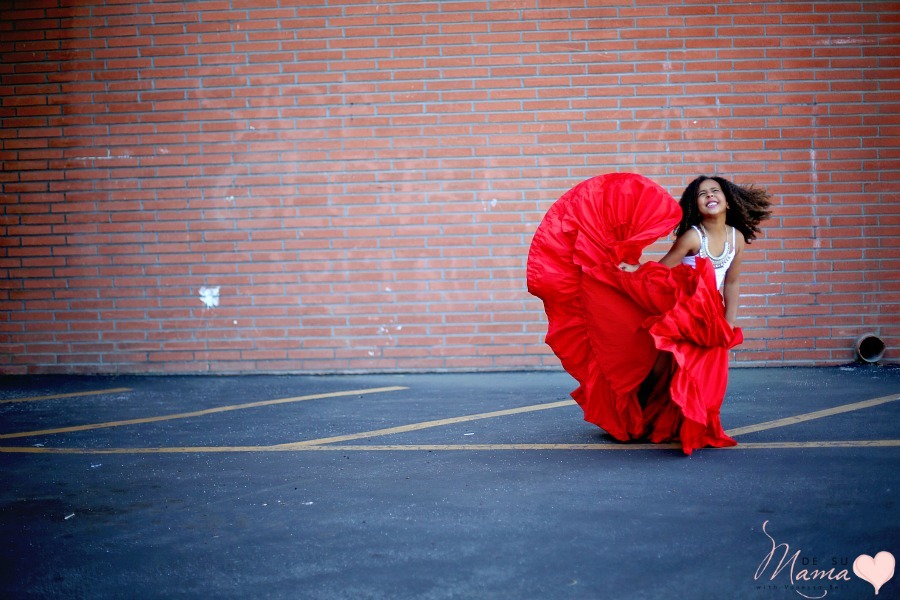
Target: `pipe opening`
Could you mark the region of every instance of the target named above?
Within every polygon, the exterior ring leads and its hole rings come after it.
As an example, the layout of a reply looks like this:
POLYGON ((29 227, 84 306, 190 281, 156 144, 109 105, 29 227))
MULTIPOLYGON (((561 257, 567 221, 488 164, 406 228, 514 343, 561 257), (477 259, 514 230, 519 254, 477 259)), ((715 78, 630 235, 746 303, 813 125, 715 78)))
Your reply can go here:
POLYGON ((882 358, 885 352, 885 343, 876 334, 865 334, 858 339, 855 347, 858 358, 867 363, 876 363, 882 358))

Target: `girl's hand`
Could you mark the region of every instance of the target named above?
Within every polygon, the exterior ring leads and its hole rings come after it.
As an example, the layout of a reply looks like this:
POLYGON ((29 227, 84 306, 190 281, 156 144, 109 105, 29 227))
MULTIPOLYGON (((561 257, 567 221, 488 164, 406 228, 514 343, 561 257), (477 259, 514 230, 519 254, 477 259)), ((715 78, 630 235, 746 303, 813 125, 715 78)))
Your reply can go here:
POLYGON ((637 271, 640 265, 635 265, 624 262, 621 262, 618 267, 621 270, 627 272, 633 272, 637 271))

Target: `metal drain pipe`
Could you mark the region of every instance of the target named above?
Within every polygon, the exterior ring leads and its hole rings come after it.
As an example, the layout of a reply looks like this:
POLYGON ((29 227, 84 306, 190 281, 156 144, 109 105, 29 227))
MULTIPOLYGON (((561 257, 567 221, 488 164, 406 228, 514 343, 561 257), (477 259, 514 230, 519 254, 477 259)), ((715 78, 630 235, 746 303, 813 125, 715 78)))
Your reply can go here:
POLYGON ((865 363, 877 363, 883 357, 886 347, 883 340, 873 333, 867 333, 858 338, 855 345, 856 356, 865 363))

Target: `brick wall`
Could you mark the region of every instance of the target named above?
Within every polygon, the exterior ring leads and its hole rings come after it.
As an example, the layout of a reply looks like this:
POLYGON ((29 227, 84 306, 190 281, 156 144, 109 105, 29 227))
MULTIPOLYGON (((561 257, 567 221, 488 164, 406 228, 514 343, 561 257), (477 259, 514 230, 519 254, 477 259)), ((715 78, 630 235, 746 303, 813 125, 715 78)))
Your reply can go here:
POLYGON ((874 331, 888 343, 887 360, 898 361, 900 274, 900 6, 890 2, 795 2, 494 0, 446 2, 236 0, 180 1, 0 0, 0 233, 0 369, 3 373, 324 371, 555 368, 559 364, 542 341, 546 326, 541 304, 525 292, 524 263, 532 233, 549 205, 573 184, 601 172, 631 171, 650 176, 677 196, 696 174, 718 172, 737 182, 764 185, 776 196, 776 216, 745 258, 741 319, 748 340, 734 355, 736 365, 842 364, 852 360, 854 339, 874 331), (219 303, 207 309, 200 288, 216 289, 219 303))

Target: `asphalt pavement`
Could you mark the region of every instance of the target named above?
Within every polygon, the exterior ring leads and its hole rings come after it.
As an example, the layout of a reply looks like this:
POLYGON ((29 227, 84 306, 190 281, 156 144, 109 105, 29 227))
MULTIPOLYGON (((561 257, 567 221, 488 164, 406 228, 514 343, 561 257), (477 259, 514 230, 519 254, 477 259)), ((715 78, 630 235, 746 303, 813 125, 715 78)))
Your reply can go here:
MULTIPOLYGON (((620 444, 586 421, 568 395, 576 383, 564 372, 310 376, 64 377, 0 377, 0 598, 105 598, 494 599, 716 599, 875 598, 875 585, 887 576, 885 552, 900 558, 900 367, 850 366, 830 368, 733 369, 722 413, 723 426, 740 442, 736 448, 699 450, 687 458, 676 445, 620 444)), ((876 599, 900 598, 900 575, 883 581, 876 599)))

